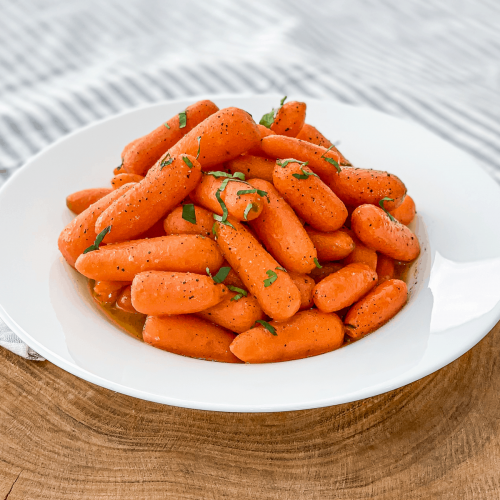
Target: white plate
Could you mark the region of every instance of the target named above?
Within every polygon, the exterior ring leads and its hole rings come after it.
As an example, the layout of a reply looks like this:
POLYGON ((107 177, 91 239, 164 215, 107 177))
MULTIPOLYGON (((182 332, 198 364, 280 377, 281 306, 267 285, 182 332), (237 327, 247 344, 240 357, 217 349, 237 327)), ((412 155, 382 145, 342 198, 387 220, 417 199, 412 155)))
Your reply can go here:
MULTIPOLYGON (((117 329, 96 309, 87 292, 84 279, 62 261, 56 245, 58 234, 73 216, 65 207, 65 195, 89 187, 107 186, 125 144, 152 129, 193 102, 197 98, 145 107, 92 125, 63 138, 28 162, 0 191, 0 314, 9 327, 43 356, 73 374, 108 389, 155 402, 198 409, 245 412, 299 410, 349 402, 377 395, 415 381, 450 363, 471 348, 490 331, 500 317, 500 189, 473 159, 420 127, 373 111, 330 102, 291 96, 308 102, 307 120, 334 141, 341 141, 340 149, 356 166, 389 170, 403 179, 416 203, 419 214, 414 226, 422 244, 423 253, 412 269, 410 303, 387 325, 360 341, 332 353, 298 361, 260 365, 233 365, 191 359, 158 350, 137 340, 117 329)), ((239 106, 258 118, 278 103, 281 96, 212 96, 219 107, 239 106)))

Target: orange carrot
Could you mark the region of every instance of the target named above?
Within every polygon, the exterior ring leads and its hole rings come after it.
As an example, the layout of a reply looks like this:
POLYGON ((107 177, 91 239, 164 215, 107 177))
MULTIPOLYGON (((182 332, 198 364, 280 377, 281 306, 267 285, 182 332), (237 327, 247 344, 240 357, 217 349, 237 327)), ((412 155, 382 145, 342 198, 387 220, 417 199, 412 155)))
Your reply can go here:
POLYGON ((170 149, 170 154, 174 156, 183 153, 197 156, 203 170, 210 170, 214 166, 230 160, 249 150, 260 141, 259 129, 249 114, 241 109, 230 107, 221 110, 209 117, 182 138, 175 146, 170 149))
POLYGON ((143 336, 144 341, 154 347, 173 353, 189 357, 221 362, 240 363, 241 361, 232 354, 229 347, 235 336, 232 332, 192 315, 180 315, 176 316, 148 316, 144 325, 143 336))
POLYGON ((167 235, 176 234, 197 234, 214 238, 212 231, 214 221, 212 212, 198 206, 189 203, 186 209, 186 205, 179 206, 172 211, 163 222, 165 231, 167 235), (194 220, 192 217, 194 210, 194 220))
POLYGON ((179 156, 164 157, 148 172, 147 176, 123 197, 118 200, 102 213, 96 222, 96 232, 99 233, 107 227, 112 225, 112 229, 104 239, 105 243, 123 241, 132 239, 148 229, 178 204, 194 189, 201 179, 201 167, 194 157, 180 154, 179 156))
POLYGON ((339 230, 332 232, 321 232, 307 226, 306 230, 316 249, 318 258, 320 262, 325 262, 339 260, 345 258, 354 250, 355 246, 352 238, 345 231, 339 230))
MULTIPOLYGON (((226 277, 223 282, 226 285, 235 287, 243 289, 245 286, 241 280, 236 272, 231 267, 231 269, 226 277)), ((224 261, 221 267, 222 268, 223 267, 228 266, 228 262, 224 261)))
POLYGON ((116 302, 116 307, 121 310, 131 313, 136 313, 139 311, 136 311, 132 304, 131 297, 131 285, 129 285, 123 289, 120 294, 116 302))
POLYGON ((271 255, 288 270, 300 273, 309 273, 315 266, 314 260, 317 256, 314 246, 302 225, 292 209, 274 187, 267 181, 253 178, 249 183, 254 187, 268 193, 269 203, 265 203, 262 213, 258 218, 251 221, 250 225, 271 255))
POLYGON ((352 239, 355 245, 354 249, 347 257, 342 260, 343 266, 355 263, 362 263, 367 265, 374 270, 376 270, 378 259, 377 252, 374 250, 364 245, 357 237, 353 231, 344 227, 342 230, 346 232, 352 239))
POLYGON ((257 326, 237 336, 230 346, 231 351, 240 359, 248 363, 265 363, 286 361, 314 356, 335 350, 342 345, 344 337, 343 324, 336 314, 326 314, 316 310, 298 312, 294 317, 282 322, 271 321, 268 325, 273 330, 274 334, 263 326, 257 326))
POLYGON ((350 309, 345 318, 344 322, 346 326, 345 331, 349 336, 356 339, 377 329, 395 316, 407 301, 407 286, 403 281, 395 279, 391 279, 379 285, 370 292, 350 309))
POLYGON ((370 205, 362 205, 353 212, 351 219, 351 225, 352 229, 359 239, 367 246, 396 260, 407 262, 411 261, 419 255, 420 251, 420 246, 417 238, 409 228, 395 220, 392 220, 381 208, 370 205))
POLYGON ((330 149, 339 155, 341 161, 339 163, 342 165, 350 165, 350 163, 342 154, 333 143, 329 140, 314 127, 306 123, 301 130, 296 136, 296 138, 325 148, 332 148, 330 149))
POLYGON ((85 210, 91 205, 103 198, 105 196, 109 194, 112 190, 108 188, 94 188, 82 190, 74 193, 66 197, 66 204, 69 209, 74 213, 79 214, 85 210))
POLYGON ((304 126, 306 114, 306 104, 302 102, 291 101, 284 104, 279 108, 273 122, 270 127, 272 131, 279 135, 291 137, 295 137, 304 126))
POLYGON ((128 184, 110 193, 93 204, 83 211, 64 228, 59 237, 58 244, 59 249, 68 264, 75 268, 75 263, 79 255, 87 248, 93 244, 97 236, 95 229, 95 223, 100 214, 106 210, 113 202, 122 196, 136 184, 128 184))
POLYGON ((386 281, 394 278, 395 274, 395 260, 383 254, 378 254, 376 271, 378 276, 378 285, 386 281))
POLYGON ((113 189, 116 189, 122 185, 132 182, 140 182, 144 177, 141 175, 125 173, 121 173, 116 175, 112 178, 111 183, 113 189))
POLYGON ((148 271, 137 274, 134 278, 131 289, 132 305, 140 313, 151 315, 171 315, 195 313, 211 307, 219 303, 224 297, 229 289, 224 285, 214 283, 213 279, 205 274, 181 273, 158 271, 148 271))
POLYGON ((317 283, 324 279, 328 276, 338 271, 344 267, 342 263, 336 262, 330 262, 322 264, 321 268, 316 268, 312 270, 308 275, 317 283))
POLYGON ((82 274, 90 279, 115 281, 132 280, 136 274, 145 271, 154 271, 190 272, 204 274, 207 267, 214 273, 219 269, 223 260, 217 245, 211 239, 198 235, 172 235, 162 237, 125 242, 101 246, 98 251, 94 251, 81 255, 76 262, 76 268, 82 274))
POLYGON ((308 162, 308 167, 320 177, 345 204, 356 206, 367 203, 378 204, 379 200, 385 197, 393 198, 394 202, 387 202, 385 208, 388 210, 392 210, 401 204, 406 193, 406 187, 399 178, 386 172, 342 166, 342 159, 340 153, 294 138, 289 138, 277 135, 264 138, 261 143, 266 155, 273 158, 292 158, 304 162, 308 162), (337 168, 330 160, 339 165, 340 172, 339 174, 337 168))
POLYGON ((246 180, 257 178, 265 180, 272 183, 275 160, 259 156, 247 154, 238 157, 226 163, 225 165, 229 171, 233 174, 237 172, 244 173, 246 180))
POLYGON ((252 295, 242 296, 241 290, 246 293, 242 288, 239 292, 229 291, 221 302, 196 314, 197 316, 237 333, 241 333, 251 328, 257 320, 264 320, 266 316, 259 305, 256 299, 252 295), (240 298, 235 300, 236 296, 240 298))
POLYGON ((130 284, 130 282, 124 281, 97 281, 94 286, 94 295, 96 299, 100 302, 104 303, 109 304, 115 303, 122 290, 130 284))
POLYGON ((313 299, 316 306, 324 313, 338 311, 351 305, 362 297, 376 285, 377 281, 377 275, 375 271, 365 264, 354 263, 346 266, 337 272, 331 274, 315 286, 313 294, 313 299))
POLYGON ((252 147, 248 150, 247 154, 257 156, 266 156, 264 152, 261 147, 261 140, 265 137, 269 136, 270 135, 277 135, 272 130, 262 125, 258 124, 257 125, 260 136, 260 140, 252 147))
POLYGON ((302 274, 298 273, 290 272, 290 276, 292 280, 299 290, 301 298, 301 304, 299 310, 308 309, 313 307, 313 292, 315 285, 314 280, 306 274, 302 274))
POLYGON ((414 201, 411 197, 407 195, 401 205, 395 209, 390 211, 390 214, 402 224, 407 225, 411 223, 414 218, 416 213, 416 209, 414 201))
POLYGON ((216 241, 224 257, 242 280, 247 290, 256 297, 261 307, 266 314, 279 321, 287 319, 294 315, 298 310, 301 302, 300 293, 287 272, 281 270, 279 264, 245 228, 242 224, 232 218, 227 218, 232 227, 216 221, 216 241))
MULTIPOLYGON (((208 100, 204 100, 187 107, 181 120, 182 113, 176 115, 166 122, 148 134, 133 141, 125 148, 122 154, 122 161, 123 169, 128 173, 143 175, 171 148, 184 136, 200 123, 220 109, 214 103, 208 100)), ((186 153, 186 151, 181 151, 178 153, 186 153)))
POLYGON ((323 181, 306 166, 293 160, 277 161, 273 175, 273 181, 276 188, 298 215, 314 228, 320 231, 327 232, 334 231, 342 227, 347 217, 347 209, 342 202, 323 181))
POLYGON ((228 182, 229 177, 219 177, 220 172, 213 172, 216 176, 209 174, 204 175, 197 187, 190 195, 191 199, 197 204, 221 216, 224 214, 224 204, 229 215, 240 221, 254 219, 259 216, 263 208, 265 200, 251 185, 236 178, 228 182), (251 191, 246 194, 245 191, 251 191), (221 200, 217 199, 219 195, 221 200))

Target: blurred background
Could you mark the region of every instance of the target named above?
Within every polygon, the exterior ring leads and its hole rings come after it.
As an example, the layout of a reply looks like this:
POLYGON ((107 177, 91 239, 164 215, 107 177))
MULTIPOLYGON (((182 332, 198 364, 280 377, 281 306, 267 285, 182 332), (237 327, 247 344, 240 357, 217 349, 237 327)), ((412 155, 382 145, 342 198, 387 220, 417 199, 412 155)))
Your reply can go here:
MULTIPOLYGON (((354 105, 374 108, 418 123, 471 154, 500 183, 500 2, 496 0, 348 0, 303 2, 287 0, 247 1, 63 0, 0 0, 0 185, 31 156, 61 136, 87 124, 134 107, 163 100, 203 94, 276 92, 332 99, 354 105)), ((422 161, 432 161, 432 151, 422 151, 422 161)))

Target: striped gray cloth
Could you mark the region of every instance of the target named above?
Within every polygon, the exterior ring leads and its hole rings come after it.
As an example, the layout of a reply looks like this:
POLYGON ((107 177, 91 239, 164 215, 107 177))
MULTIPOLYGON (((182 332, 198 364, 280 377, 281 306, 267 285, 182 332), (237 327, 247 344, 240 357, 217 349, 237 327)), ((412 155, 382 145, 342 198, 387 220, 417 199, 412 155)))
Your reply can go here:
MULTIPOLYGON (((300 1, 293 0, 216 1, 94 0, 0 0, 0 185, 31 156, 64 134, 91 122, 141 104, 207 93, 260 93, 275 92, 333 99, 355 105, 367 106, 417 122, 472 155, 500 183, 500 2, 496 0, 400 0, 300 1)), ((30 359, 40 359, 0 321, 0 345, 30 359)))

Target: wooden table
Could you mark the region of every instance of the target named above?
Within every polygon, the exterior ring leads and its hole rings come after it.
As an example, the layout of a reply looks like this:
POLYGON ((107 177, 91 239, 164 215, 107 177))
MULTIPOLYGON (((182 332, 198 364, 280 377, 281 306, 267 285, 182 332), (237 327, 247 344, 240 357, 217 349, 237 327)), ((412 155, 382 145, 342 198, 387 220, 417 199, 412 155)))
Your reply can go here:
POLYGON ((147 402, 121 395, 76 378, 48 362, 29 362, 0 348, 0 499, 18 500, 75 499, 274 499, 496 499, 500 499, 500 391, 500 322, 480 344, 452 364, 418 382, 380 396, 349 404, 320 409, 276 414, 231 414, 181 409, 147 402))

